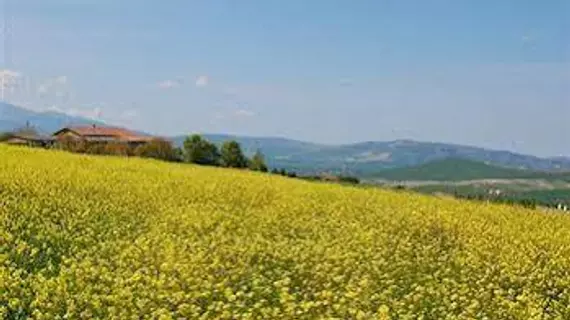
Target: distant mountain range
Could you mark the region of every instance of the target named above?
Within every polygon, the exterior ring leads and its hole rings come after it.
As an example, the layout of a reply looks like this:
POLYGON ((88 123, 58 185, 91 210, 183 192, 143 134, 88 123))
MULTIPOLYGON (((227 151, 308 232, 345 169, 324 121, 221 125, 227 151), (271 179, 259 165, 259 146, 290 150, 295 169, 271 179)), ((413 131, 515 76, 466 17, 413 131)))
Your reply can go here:
MULTIPOLYGON (((509 168, 548 171, 570 170, 570 159, 564 158, 542 158, 530 155, 524 155, 506 151, 491 150, 477 147, 440 143, 401 140, 382 142, 367 142, 345 145, 332 146, 316 144, 279 138, 270 138, 242 137, 227 135, 205 135, 205 137, 214 142, 221 142, 225 140, 232 139, 238 140, 249 155, 259 148, 266 155, 268 163, 271 167, 281 167, 304 173, 317 173, 323 171, 356 175, 362 177, 369 177, 378 176, 383 170, 406 167, 412 167, 444 159, 464 159, 509 168)), ((178 146, 182 145, 184 137, 180 136, 173 139, 178 146)))
POLYGON ((79 117, 76 117, 61 113, 48 111, 49 112, 38 112, 30 110, 10 104, 0 102, 0 132, 13 130, 24 126, 28 123, 33 126, 42 133, 51 133, 56 131, 62 127, 69 125, 91 124, 95 123, 102 124, 102 122, 92 120, 79 117))
MULTIPOLYGON (((294 170, 300 173, 317 173, 323 171, 356 175, 362 177, 378 176, 382 170, 405 167, 411 167, 449 158, 457 158, 480 162, 502 167, 546 171, 570 170, 570 158, 561 157, 551 158, 543 158, 506 151, 494 150, 470 146, 452 144, 403 140, 380 142, 373 141, 344 145, 324 145, 281 138, 236 136, 217 134, 205 134, 204 137, 216 143, 220 143, 225 140, 234 139, 240 142, 246 153, 251 154, 259 148, 266 156, 269 166, 294 170)), ((0 131, 8 131, 23 126, 28 122, 44 132, 53 132, 67 124, 93 124, 93 120, 70 116, 54 112, 36 112, 5 103, 0 103, 0 131)), ((185 136, 171 137, 176 145, 181 146, 185 136)))

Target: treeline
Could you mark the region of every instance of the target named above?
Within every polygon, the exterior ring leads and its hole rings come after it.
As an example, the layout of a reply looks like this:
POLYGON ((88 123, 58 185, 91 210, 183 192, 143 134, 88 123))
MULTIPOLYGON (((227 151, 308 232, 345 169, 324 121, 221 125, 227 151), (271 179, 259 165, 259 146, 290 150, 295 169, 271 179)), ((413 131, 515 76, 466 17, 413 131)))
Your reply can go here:
MULTIPOLYGON (((427 194, 442 193, 452 196, 458 199, 462 199, 488 202, 511 205, 534 209, 539 207, 556 209, 559 206, 570 206, 570 202, 568 198, 554 197, 550 199, 546 199, 530 194, 505 193, 495 194, 491 192, 471 191, 462 191, 453 189, 444 191, 436 190, 427 191, 418 189, 412 189, 412 190, 427 194)), ((395 190, 405 190, 408 189, 404 186, 399 185, 394 187, 395 190)))
MULTIPOLYGON (((175 147, 171 141, 159 138, 154 138, 142 144, 135 145, 123 142, 105 141, 92 141, 70 138, 72 137, 60 139, 47 146, 42 146, 49 149, 62 150, 75 153, 95 155, 105 155, 150 158, 171 162, 188 163, 199 165, 243 169, 262 172, 266 172, 276 175, 312 181, 334 182, 344 184, 360 184, 359 178, 341 175, 324 174, 320 175, 301 175, 294 171, 281 168, 274 168, 270 170, 261 151, 257 150, 250 158, 245 155, 240 144, 234 140, 225 141, 219 147, 214 143, 209 141, 197 133, 186 137, 181 147, 175 147)), ((28 127, 11 133, 0 134, 0 142, 6 140, 15 133, 33 136, 37 134, 33 128, 28 127)))
POLYGON ((192 163, 200 165, 215 166, 240 169, 249 169, 255 171, 267 172, 268 170, 263 154, 258 149, 251 158, 247 157, 242 150, 241 146, 236 140, 230 140, 223 142, 220 148, 215 144, 205 139, 199 135, 195 134, 186 138, 183 143, 182 153, 184 162, 192 163))
POLYGON ((51 147, 72 152, 99 155, 129 156, 133 156, 145 158, 152 158, 172 162, 190 163, 199 165, 246 169, 257 171, 267 172, 268 168, 263 155, 259 150, 249 159, 243 152, 241 146, 237 141, 231 140, 223 142, 220 147, 197 134, 186 137, 181 148, 175 147, 172 142, 165 139, 155 138, 145 143, 136 146, 132 146, 127 143, 119 142, 91 142, 83 140, 69 139, 58 141, 51 147))
POLYGON ((280 175, 292 178, 296 178, 309 181, 313 181, 334 182, 344 184, 359 184, 360 180, 356 177, 351 176, 339 175, 326 174, 318 175, 300 175, 293 171, 288 171, 284 169, 279 169, 275 168, 271 170, 272 174, 280 175))
POLYGON ((496 203, 521 206, 527 208, 535 209, 539 206, 547 206, 547 204, 541 202, 536 199, 528 198, 523 198, 521 199, 513 197, 505 196, 497 196, 481 194, 464 194, 456 192, 454 193, 454 197, 462 199, 475 200, 480 201, 484 201, 496 203))
POLYGON ((105 155, 152 158, 166 161, 177 162, 181 162, 182 156, 182 150, 174 147, 171 142, 166 140, 157 138, 143 144, 137 145, 129 145, 128 143, 111 141, 107 142, 91 141, 81 140, 69 138, 64 138, 53 143, 49 148, 54 149, 67 151, 75 153, 95 155, 105 155))
POLYGON ((334 182, 344 184, 359 184, 360 180, 356 177, 352 176, 338 175, 325 174, 323 175, 316 175, 302 176, 299 178, 306 180, 313 181, 317 181, 334 182))
POLYGON ((566 200, 547 200, 529 196, 524 197, 513 195, 506 194, 498 196, 479 194, 463 194, 457 193, 453 195, 457 198, 460 198, 472 200, 485 201, 504 204, 521 206, 523 207, 535 209, 539 207, 555 209, 560 205, 566 206, 570 206, 570 202, 566 200))

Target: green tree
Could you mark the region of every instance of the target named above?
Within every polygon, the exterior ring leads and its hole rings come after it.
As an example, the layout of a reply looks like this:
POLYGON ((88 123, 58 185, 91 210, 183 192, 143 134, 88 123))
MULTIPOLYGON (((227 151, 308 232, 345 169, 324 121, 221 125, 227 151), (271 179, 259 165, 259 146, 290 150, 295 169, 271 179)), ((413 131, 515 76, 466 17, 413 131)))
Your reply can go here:
POLYGON ((12 137, 12 133, 8 132, 0 132, 0 142, 2 142, 6 141, 12 137))
POLYGON ((182 149, 182 148, 177 147, 174 149, 175 159, 176 157, 175 161, 178 162, 183 162, 184 160, 184 153, 182 149))
POLYGON ((290 171, 286 173, 286 176, 292 178, 296 178, 297 176, 297 175, 294 171, 290 171))
POLYGON ((85 140, 81 139, 76 139, 72 137, 68 136, 64 136, 64 137, 59 139, 54 146, 57 149, 59 149, 71 152, 78 153, 85 153, 89 147, 89 146, 85 140))
POLYGON ((230 140, 223 143, 221 150, 221 162, 224 167, 235 168, 248 168, 248 160, 241 150, 241 146, 238 142, 234 140, 230 140))
POLYGON ((106 153, 106 144, 104 143, 96 142, 86 143, 85 153, 95 155, 105 155, 106 153))
POLYGON ((134 155, 141 157, 152 158, 161 160, 172 161, 176 161, 177 155, 175 149, 170 141, 162 139, 157 138, 150 141, 135 148, 134 155))
POLYGON ((0 132, 0 142, 4 142, 14 137, 14 136, 27 137, 35 137, 39 135, 37 130, 32 126, 28 123, 26 123, 26 125, 22 127, 6 132, 0 132))
POLYGON ((342 176, 338 176, 339 181, 343 183, 354 184, 359 184, 360 182, 360 181, 357 177, 349 176, 344 176, 340 175, 342 176))
POLYGON ((264 155, 259 151, 261 150, 257 150, 255 154, 253 156, 249 164, 249 168, 254 171, 268 172, 268 168, 265 162, 264 155))
POLYGON ((195 134, 186 138, 183 144, 184 157, 186 162, 188 162, 203 165, 219 165, 220 159, 220 153, 216 145, 202 138, 200 135, 195 134))
POLYGON ((109 142, 105 144, 103 149, 103 153, 107 155, 124 156, 128 156, 132 154, 133 152, 129 146, 127 144, 118 142, 109 142))
POLYGON ((34 126, 30 125, 30 124, 28 121, 25 126, 20 127, 12 131, 11 133, 15 135, 32 137, 40 135, 38 133, 38 132, 34 126))

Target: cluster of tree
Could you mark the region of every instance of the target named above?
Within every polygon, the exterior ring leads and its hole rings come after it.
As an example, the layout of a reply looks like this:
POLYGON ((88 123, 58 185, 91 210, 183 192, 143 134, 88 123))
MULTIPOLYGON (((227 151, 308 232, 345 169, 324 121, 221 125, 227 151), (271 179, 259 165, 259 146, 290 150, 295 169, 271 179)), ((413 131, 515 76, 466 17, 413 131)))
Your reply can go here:
POLYGON ((498 203, 512 205, 519 205, 524 207, 529 208, 535 209, 540 203, 535 199, 526 198, 522 199, 518 199, 506 196, 496 196, 481 194, 480 193, 474 194, 466 194, 456 193, 453 195, 457 198, 459 198, 471 200, 484 201, 498 203))
POLYGON ((60 140, 52 146, 55 148, 80 153, 101 155, 132 156, 157 159, 166 161, 191 163, 200 165, 215 166, 240 169, 248 169, 256 171, 267 172, 268 170, 263 154, 258 150, 250 160, 244 153, 240 145, 236 140, 224 141, 219 149, 218 146, 199 135, 195 134, 186 138, 181 149, 173 146, 170 141, 157 138, 145 143, 134 146, 119 142, 91 142, 82 140, 70 139, 60 140))
MULTIPOLYGON (((143 144, 135 145, 129 145, 128 143, 107 141, 106 142, 81 140, 70 138, 61 139, 48 146, 50 148, 77 153, 97 155, 130 156, 157 159, 166 161, 191 163, 201 165, 223 167, 265 172, 269 171, 264 156, 258 149, 250 159, 245 155, 239 143, 234 140, 224 141, 220 147, 197 134, 189 136, 184 140, 182 148, 177 148, 168 140, 157 138, 143 144)), ((360 182, 358 178, 349 176, 323 175, 299 175, 295 171, 273 168, 270 173, 287 177, 315 181, 327 181, 348 184, 356 184, 360 182)), ((25 133, 31 135, 37 134, 33 128, 26 128, 18 130, 18 134, 25 133)), ((8 139, 13 133, 0 134, 0 139, 8 139)))
POLYGON ((471 190, 459 190, 451 188, 445 190, 437 189, 422 189, 408 188, 403 185, 398 185, 391 187, 394 190, 409 190, 413 192, 419 192, 425 194, 439 194, 448 195, 458 199, 463 199, 477 201, 489 202, 529 208, 537 208, 539 207, 557 209, 566 207, 570 207, 570 200, 568 197, 560 196, 560 197, 550 194, 546 197, 531 193, 512 193, 508 192, 500 193, 494 193, 475 189, 471 190))
POLYGON ((2 142, 6 141, 12 137, 12 134, 8 132, 0 132, 0 142, 2 142))
POLYGON ((109 142, 90 141, 68 138, 64 138, 51 145, 51 148, 78 153, 97 155, 130 156, 152 158, 168 161, 180 162, 182 158, 180 149, 175 147, 167 140, 157 138, 143 144, 135 145, 130 145, 126 143, 109 141, 109 142))
POLYGON ((516 205, 528 208, 534 209, 538 207, 553 208, 557 208, 558 205, 570 205, 566 200, 547 200, 529 196, 519 196, 506 194, 500 195, 491 195, 480 193, 463 193, 455 192, 454 195, 457 198, 498 203, 512 205, 516 205))
POLYGON ((26 125, 7 132, 2 132, 0 133, 0 137, 7 139, 8 138, 14 135, 24 135, 33 136, 38 135, 36 128, 29 123, 26 123, 26 125))
POLYGON ((38 133, 36 129, 28 123, 27 122, 26 126, 18 128, 8 132, 0 132, 0 142, 4 142, 14 137, 15 136, 38 136, 38 133))
POLYGON ((334 182, 344 184, 359 184, 360 180, 356 177, 351 176, 339 175, 326 174, 320 175, 302 175, 298 174, 294 171, 288 171, 284 169, 279 169, 275 168, 271 170, 272 175, 273 174, 284 176, 292 178, 298 178, 303 180, 314 181, 319 181, 334 182))
POLYGON ((199 135, 195 134, 186 138, 183 144, 183 154, 185 162, 211 166, 217 166, 240 169, 249 169, 255 171, 267 172, 268 170, 263 154, 258 149, 251 159, 244 154, 240 145, 237 141, 231 140, 223 142, 220 149, 213 143, 205 139, 199 135))
POLYGON ((343 184, 359 184, 360 180, 356 177, 343 175, 337 175, 326 174, 322 175, 314 175, 300 176, 301 180, 302 179, 313 181, 322 181, 335 182, 343 184))
POLYGON ((296 172, 292 171, 286 171, 288 170, 281 168, 282 169, 274 168, 271 171, 272 174, 279 175, 292 178, 296 178, 298 176, 296 172))

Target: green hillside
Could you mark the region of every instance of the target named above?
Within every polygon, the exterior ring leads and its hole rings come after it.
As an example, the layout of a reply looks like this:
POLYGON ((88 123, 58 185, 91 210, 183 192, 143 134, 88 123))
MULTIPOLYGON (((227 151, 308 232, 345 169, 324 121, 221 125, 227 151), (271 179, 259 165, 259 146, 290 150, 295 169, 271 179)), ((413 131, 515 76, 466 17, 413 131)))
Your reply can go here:
POLYGON ((561 202, 570 204, 570 189, 556 189, 552 190, 534 190, 512 194, 512 198, 517 199, 534 199, 541 203, 556 203, 561 202))
POLYGON ((392 169, 381 171, 375 174, 374 178, 396 181, 457 181, 487 179, 568 179, 570 174, 538 172, 527 170, 501 167, 471 160, 456 158, 449 158, 442 160, 434 161, 418 166, 392 169))

